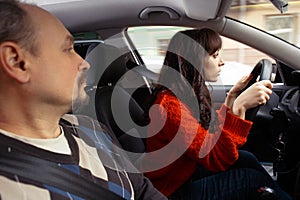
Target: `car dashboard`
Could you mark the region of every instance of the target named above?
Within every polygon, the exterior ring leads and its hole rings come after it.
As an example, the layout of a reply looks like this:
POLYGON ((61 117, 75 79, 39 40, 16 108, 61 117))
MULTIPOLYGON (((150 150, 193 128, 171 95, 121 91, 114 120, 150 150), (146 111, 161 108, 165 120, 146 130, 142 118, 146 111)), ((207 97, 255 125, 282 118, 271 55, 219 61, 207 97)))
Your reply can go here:
POLYGON ((299 86, 300 78, 300 72, 282 64, 279 71, 283 83, 273 83, 273 92, 278 98, 278 104, 265 112, 259 112, 254 120, 253 126, 249 134, 247 143, 242 147, 254 153, 261 162, 272 163, 274 175, 275 175, 279 184, 287 191, 292 192, 296 183, 299 182, 299 174, 298 170, 300 163, 300 150, 299 146, 300 140, 300 84, 299 86))

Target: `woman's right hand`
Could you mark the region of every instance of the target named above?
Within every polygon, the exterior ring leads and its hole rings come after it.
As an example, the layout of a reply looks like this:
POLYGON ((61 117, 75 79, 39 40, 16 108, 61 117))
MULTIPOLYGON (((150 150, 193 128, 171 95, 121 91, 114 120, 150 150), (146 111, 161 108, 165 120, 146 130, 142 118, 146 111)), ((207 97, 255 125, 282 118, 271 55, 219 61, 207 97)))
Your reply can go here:
POLYGON ((238 96, 236 100, 235 100, 233 104, 232 109, 233 114, 234 114, 244 119, 245 119, 245 113, 248 109, 256 107, 260 105, 264 105, 270 98, 270 96, 272 92, 272 83, 268 80, 262 80, 264 81, 260 81, 253 84, 238 96))

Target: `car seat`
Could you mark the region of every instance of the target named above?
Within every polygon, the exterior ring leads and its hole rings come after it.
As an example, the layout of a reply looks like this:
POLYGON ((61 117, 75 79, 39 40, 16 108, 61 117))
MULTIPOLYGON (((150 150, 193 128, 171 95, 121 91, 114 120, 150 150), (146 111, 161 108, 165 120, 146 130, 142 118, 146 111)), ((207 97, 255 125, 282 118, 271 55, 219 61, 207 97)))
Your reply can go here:
POLYGON ((102 43, 97 45, 92 45, 88 50, 86 60, 90 63, 91 67, 89 71, 87 85, 88 83, 88 93, 91 98, 90 104, 94 104, 95 113, 94 114, 98 120, 100 122, 107 126, 115 135, 124 149, 127 151, 137 153, 141 153, 145 152, 145 146, 137 127, 144 126, 150 123, 146 113, 131 95, 122 86, 120 82, 127 69, 126 62, 126 55, 122 53, 119 49, 113 46, 102 43), (116 120, 117 117, 120 120, 116 120))

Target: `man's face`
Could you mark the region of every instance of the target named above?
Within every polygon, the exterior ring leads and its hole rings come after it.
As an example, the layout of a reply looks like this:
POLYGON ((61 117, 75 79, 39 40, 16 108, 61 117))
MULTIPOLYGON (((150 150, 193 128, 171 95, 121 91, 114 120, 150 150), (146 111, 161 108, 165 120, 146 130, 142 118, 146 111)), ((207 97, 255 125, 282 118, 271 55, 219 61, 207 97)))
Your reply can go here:
POLYGON ((73 38, 60 21, 48 13, 38 8, 32 8, 36 15, 34 19, 38 32, 36 40, 37 46, 37 56, 32 56, 31 62, 32 66, 32 75, 31 80, 32 82, 33 94, 46 105, 55 106, 62 106, 69 111, 73 100, 77 104, 84 101, 88 98, 84 90, 86 79, 86 72, 89 68, 89 64, 82 59, 74 50, 73 45, 73 38))

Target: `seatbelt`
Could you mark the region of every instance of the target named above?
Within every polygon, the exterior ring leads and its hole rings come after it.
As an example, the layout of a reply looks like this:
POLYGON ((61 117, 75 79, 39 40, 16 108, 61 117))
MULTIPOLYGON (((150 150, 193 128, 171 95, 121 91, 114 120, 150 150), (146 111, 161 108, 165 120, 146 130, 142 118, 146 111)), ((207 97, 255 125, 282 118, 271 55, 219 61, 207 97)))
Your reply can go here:
POLYGON ((124 199, 111 191, 83 177, 55 164, 45 160, 15 151, 13 149, 9 152, 0 152, 0 171, 5 172, 16 175, 36 181, 44 184, 49 185, 70 193, 89 200, 95 199, 100 200, 124 200, 124 199))

